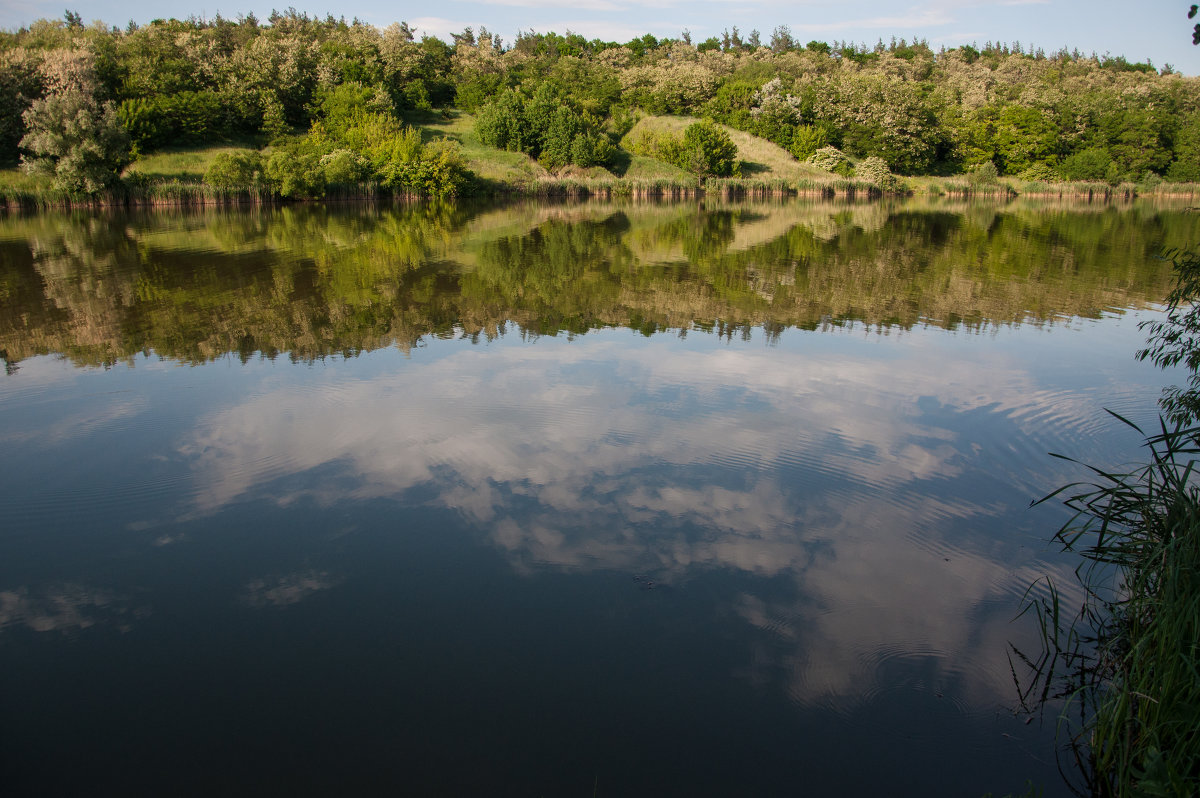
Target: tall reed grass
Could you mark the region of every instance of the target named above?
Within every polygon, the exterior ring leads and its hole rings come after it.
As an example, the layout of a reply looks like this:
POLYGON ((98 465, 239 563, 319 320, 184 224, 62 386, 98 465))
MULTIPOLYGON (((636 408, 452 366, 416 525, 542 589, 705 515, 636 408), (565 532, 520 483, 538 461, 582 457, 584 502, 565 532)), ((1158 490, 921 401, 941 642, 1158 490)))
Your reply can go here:
POLYGON ((1035 666, 1041 699, 1053 695, 1067 699, 1067 709, 1060 720, 1069 750, 1083 774, 1085 793, 1095 796, 1200 796, 1200 486, 1197 479, 1197 457, 1200 453, 1200 427, 1169 427, 1162 421, 1160 432, 1145 439, 1150 462, 1129 471, 1116 472, 1090 467, 1093 481, 1066 486, 1041 500, 1062 496, 1076 515, 1054 535, 1065 551, 1078 553, 1084 560, 1076 571, 1086 598, 1077 613, 1064 606, 1053 584, 1030 603, 1040 621, 1046 646, 1035 666))

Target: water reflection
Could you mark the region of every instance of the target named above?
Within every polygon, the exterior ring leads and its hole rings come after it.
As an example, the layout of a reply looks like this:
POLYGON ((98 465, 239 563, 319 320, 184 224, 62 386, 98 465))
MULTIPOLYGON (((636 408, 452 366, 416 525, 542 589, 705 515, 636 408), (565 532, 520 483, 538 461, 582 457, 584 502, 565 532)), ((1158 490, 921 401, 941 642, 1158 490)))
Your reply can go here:
POLYGON ((959 679, 960 700, 988 708, 1012 686, 1003 653, 1008 616, 981 624, 980 612, 1012 609, 1021 591, 1040 574, 1025 540, 1004 536, 1004 526, 1038 492, 1044 469, 1023 461, 1038 446, 1075 439, 1102 409, 1084 396, 1065 402, 1019 361, 998 357, 953 361, 940 339, 918 336, 848 361, 840 338, 804 347, 690 349, 686 342, 658 337, 631 347, 626 334, 608 333, 586 343, 446 349, 437 359, 418 358, 369 380, 347 380, 335 373, 282 383, 207 415, 179 452, 195 471, 194 513, 217 514, 236 502, 265 500, 285 506, 406 497, 455 511, 481 531, 518 572, 610 570, 653 579, 659 587, 680 588, 703 572, 730 570, 789 583, 786 601, 743 592, 730 609, 793 647, 777 653, 791 699, 801 702, 874 694, 888 657, 930 657, 942 679, 959 679), (1027 422, 1051 414, 1062 424, 1050 431, 1027 422), (997 485, 996 473, 1020 474, 997 485))
POLYGON ((979 328, 1025 321, 1048 322, 1071 316, 1093 317, 1107 308, 1123 308, 1163 297, 1170 275, 1151 260, 1161 247, 1181 245, 1200 232, 1194 216, 1150 208, 1132 212, 970 207, 965 211, 875 204, 842 206, 791 204, 721 206, 653 205, 519 206, 490 210, 436 206, 371 209, 281 208, 250 213, 10 218, 0 223, 0 349, 10 367, 31 355, 59 352, 82 364, 110 364, 144 351, 196 363, 235 353, 244 359, 262 353, 308 359, 399 344, 403 348, 459 330, 488 340, 514 322, 526 333, 553 334, 617 325, 643 330, 713 328, 732 335, 760 325, 773 330, 856 321, 887 328, 926 324, 979 328))
MULTIPOLYGON (((1015 747, 1045 742, 1051 732, 1014 721, 1006 649, 1020 592, 1048 568, 1042 543, 1055 521, 1027 510, 1029 500, 1071 477, 1047 450, 1100 462, 1118 448, 1104 406, 1140 420, 1169 376, 1124 358, 1140 344, 1136 323, 1171 280, 1152 254, 1197 233, 1197 219, 1163 210, 784 205, 622 205, 278 209, 242 214, 8 219, 0 223, 0 346, 11 372, 0 380, 0 475, 14 498, 0 542, 0 635, 0 665, 42 688, 0 698, 28 723, 29 756, 0 753, 0 767, 32 786, 57 733, 39 708, 56 705, 85 736, 128 714, 120 727, 157 761, 179 761, 169 730, 187 718, 190 751, 224 742, 298 793, 326 783, 287 770, 299 751, 328 777, 354 760, 356 793, 402 782, 421 793, 571 794, 593 788, 597 772, 613 794, 788 794, 800 778, 817 793, 878 794, 925 756, 921 792, 1011 790, 1044 763, 1015 747), (866 749, 897 753, 895 766, 861 769, 844 755, 866 749), (105 672, 96 695, 74 688, 105 672), (129 682, 163 684, 144 697, 129 682)), ((228 791, 229 783, 186 767, 201 794, 228 791)), ((57 792, 74 792, 92 776, 60 770, 57 792)), ((118 741, 97 756, 127 764, 118 741)))

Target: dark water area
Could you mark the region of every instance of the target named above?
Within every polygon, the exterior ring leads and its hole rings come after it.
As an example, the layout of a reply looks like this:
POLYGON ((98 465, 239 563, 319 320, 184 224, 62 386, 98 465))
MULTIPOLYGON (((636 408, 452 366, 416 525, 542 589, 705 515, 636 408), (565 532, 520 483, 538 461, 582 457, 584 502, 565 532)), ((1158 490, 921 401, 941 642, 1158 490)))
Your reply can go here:
POLYGON ((1038 648, 1035 624, 1016 617, 1029 584, 1051 574, 1070 601, 1074 563, 1047 543, 1066 512, 1030 501, 1085 473, 1049 451, 1108 467, 1138 458, 1138 437, 1104 410, 1153 424, 1159 392, 1180 377, 1133 359, 1172 277, 1159 252, 1200 240, 1198 216, 1159 206, 623 204, 289 208, 234 212, 48 215, 0 219, 0 480, 6 496, 0 542, 0 790, 6 795, 958 795, 1008 794, 1031 780, 1049 796, 1070 794, 1055 762, 1054 716, 1021 713, 1008 654, 1038 648))

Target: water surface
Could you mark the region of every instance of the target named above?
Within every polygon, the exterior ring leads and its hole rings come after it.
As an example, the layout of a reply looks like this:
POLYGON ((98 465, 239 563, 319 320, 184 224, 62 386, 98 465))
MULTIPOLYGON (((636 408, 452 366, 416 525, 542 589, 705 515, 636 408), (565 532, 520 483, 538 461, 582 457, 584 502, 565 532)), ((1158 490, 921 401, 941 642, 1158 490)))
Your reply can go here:
POLYGON ((1137 437, 1103 408, 1149 423, 1167 375, 1132 359, 1171 275, 1156 253, 1197 238, 1197 217, 1159 208, 772 203, 292 208, 182 214, 11 217, 0 222, 0 476, 8 498, 0 540, 0 768, 15 794, 970 795, 1015 791, 1031 778, 1053 796, 1067 793, 1054 764, 1053 723, 1019 714, 1008 650, 1035 645, 1031 624, 1012 621, 1027 585, 1048 572, 1068 584, 1071 566, 1045 543, 1064 513, 1029 502, 1083 472, 1047 451, 1108 465, 1136 458, 1137 437))

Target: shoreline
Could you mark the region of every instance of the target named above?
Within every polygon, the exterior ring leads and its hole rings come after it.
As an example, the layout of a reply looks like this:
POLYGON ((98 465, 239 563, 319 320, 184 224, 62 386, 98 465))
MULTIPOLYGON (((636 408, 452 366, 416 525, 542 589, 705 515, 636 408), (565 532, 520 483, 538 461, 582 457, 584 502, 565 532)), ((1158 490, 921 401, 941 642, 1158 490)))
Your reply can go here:
MULTIPOLYGON (((1006 181, 995 184, 971 185, 965 179, 918 176, 901 190, 885 191, 874 183, 852 179, 834 179, 825 183, 780 180, 710 179, 708 186, 701 187, 672 180, 594 180, 567 178, 521 183, 495 183, 479 185, 450 199, 470 201, 507 199, 676 201, 712 199, 731 200, 799 199, 871 201, 917 197, 942 198, 958 201, 982 200, 1008 202, 1018 199, 1063 200, 1079 204, 1132 202, 1136 200, 1171 201, 1200 200, 1200 184, 1182 184, 1185 188, 1139 190, 1136 184, 1031 183, 1019 188, 1006 181)), ((20 189, 0 190, 0 212, 23 212, 50 210, 122 208, 239 207, 358 202, 391 202, 428 201, 427 195, 380 191, 369 185, 332 191, 321 197, 294 199, 259 191, 228 192, 199 183, 171 182, 135 186, 93 197, 65 195, 59 192, 20 189)))

